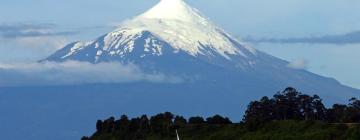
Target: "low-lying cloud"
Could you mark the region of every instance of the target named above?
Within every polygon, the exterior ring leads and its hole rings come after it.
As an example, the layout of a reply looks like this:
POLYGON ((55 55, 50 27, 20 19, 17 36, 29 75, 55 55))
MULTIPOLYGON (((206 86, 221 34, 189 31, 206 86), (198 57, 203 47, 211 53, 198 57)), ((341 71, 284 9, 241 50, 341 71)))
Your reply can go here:
POLYGON ((52 62, 34 63, 29 63, 23 64, 19 63, 15 64, 0 64, 0 87, 13 86, 36 86, 59 85, 74 85, 81 84, 104 83, 112 83, 135 82, 142 81, 160 83, 164 82, 169 83, 179 83, 183 81, 179 78, 158 73, 146 73, 142 71, 139 67, 133 64, 123 65, 119 63, 114 62, 94 64, 85 62, 71 61, 67 62, 59 63, 52 62))
POLYGON ((341 35, 330 35, 315 37, 311 37, 291 38, 265 38, 259 39, 249 38, 245 38, 244 41, 256 43, 300 43, 319 44, 336 44, 340 45, 347 44, 359 44, 360 42, 360 31, 356 31, 341 35))
POLYGON ((73 31, 55 31, 56 25, 52 24, 29 24, 19 23, 17 24, 0 24, 0 37, 8 39, 16 38, 31 37, 42 37, 61 36, 65 36, 77 34, 77 32, 73 31))

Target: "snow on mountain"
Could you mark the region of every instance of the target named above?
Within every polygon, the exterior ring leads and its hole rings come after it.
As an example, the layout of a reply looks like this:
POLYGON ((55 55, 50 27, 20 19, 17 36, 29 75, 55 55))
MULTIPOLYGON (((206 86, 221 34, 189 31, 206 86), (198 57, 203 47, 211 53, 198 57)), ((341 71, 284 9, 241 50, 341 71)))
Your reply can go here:
POLYGON ((245 50, 241 50, 235 46, 233 41, 235 41, 233 38, 229 39, 229 35, 209 21, 208 19, 201 15, 199 11, 189 6, 181 0, 163 0, 153 8, 129 22, 124 25, 132 28, 138 28, 150 31, 155 33, 165 40, 169 41, 169 42, 174 48, 182 50, 192 55, 205 54, 207 53, 202 51, 208 47, 214 50, 218 53, 227 58, 229 54, 240 54, 247 58, 247 55, 241 51, 248 51, 252 53, 252 54, 256 54, 256 50, 250 47, 244 46, 245 50))
POLYGON ((197 10, 189 6, 182 0, 161 0, 159 3, 149 10, 142 14, 122 23, 117 29, 92 41, 83 41, 72 43, 61 49, 42 61, 50 61, 63 62, 69 60, 84 61, 94 63, 108 62, 113 61, 120 62, 124 64, 131 63, 137 65, 146 72, 159 72, 171 75, 181 76, 189 81, 216 82, 219 87, 229 85, 236 83, 244 83, 252 85, 261 85, 258 87, 249 86, 243 87, 245 84, 235 86, 242 90, 254 88, 259 88, 265 90, 274 90, 288 86, 292 86, 309 91, 323 92, 325 94, 324 88, 327 88, 327 94, 331 93, 332 98, 336 98, 335 92, 348 91, 342 93, 352 97, 356 91, 348 87, 342 85, 334 79, 323 77, 304 70, 288 67, 289 63, 245 45, 235 39, 228 34, 205 17, 197 10))
POLYGON ((241 67, 248 67, 256 62, 257 51, 249 46, 242 45, 235 39, 201 15, 199 11, 189 6, 183 0, 161 0, 161 2, 146 12, 132 19, 121 24, 118 29, 99 38, 93 41, 81 42, 77 42, 69 45, 48 58, 47 60, 58 61, 63 61, 69 59, 78 59, 97 63, 105 60, 101 58, 123 59, 130 54, 133 55, 136 49, 136 59, 143 58, 154 55, 159 56, 163 55, 165 50, 170 50, 166 53, 185 53, 195 57, 200 57, 206 61, 213 61, 214 57, 221 57, 229 61, 238 59, 243 63, 241 67), (81 54, 83 58, 78 58, 81 54))

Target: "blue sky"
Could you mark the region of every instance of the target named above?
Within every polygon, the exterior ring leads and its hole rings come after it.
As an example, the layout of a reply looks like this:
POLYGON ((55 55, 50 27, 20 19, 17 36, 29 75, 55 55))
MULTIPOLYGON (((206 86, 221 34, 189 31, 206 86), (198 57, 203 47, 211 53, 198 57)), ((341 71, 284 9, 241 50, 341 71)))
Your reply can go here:
MULTIPOLYGON (((0 9, 0 63, 25 62, 35 61, 45 57, 67 43, 78 40, 90 40, 114 29, 117 24, 124 20, 140 14, 155 4, 157 0, 42 0, 1 0, 0 9)), ((320 38, 326 36, 339 36, 360 31, 360 1, 356 0, 273 0, 269 1, 251 0, 187 0, 188 3, 199 10, 217 24, 233 35, 242 38, 269 39, 320 38)), ((336 78, 345 84, 360 88, 360 61, 359 57, 360 51, 360 44, 356 43, 342 44, 311 42, 279 42, 275 43, 247 42, 247 44, 281 58, 290 61, 302 62, 303 67, 313 72, 326 76, 336 78)))

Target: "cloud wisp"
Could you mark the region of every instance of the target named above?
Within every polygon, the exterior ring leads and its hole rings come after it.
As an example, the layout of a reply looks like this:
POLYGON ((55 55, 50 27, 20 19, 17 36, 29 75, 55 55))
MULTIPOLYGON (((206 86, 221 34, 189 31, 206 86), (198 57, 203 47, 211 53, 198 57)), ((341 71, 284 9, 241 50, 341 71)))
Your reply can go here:
POLYGON ((245 38, 244 41, 255 43, 290 43, 288 44, 295 43, 300 43, 319 44, 335 44, 339 45, 350 44, 360 44, 360 31, 355 31, 346 34, 340 35, 329 35, 316 37, 312 37, 292 38, 268 38, 256 39, 249 37, 250 38, 245 38))
POLYGON ((48 24, 26 23, 0 23, 0 52, 2 52, 2 58, 7 57, 5 58, 9 60, 14 59, 14 60, 18 59, 23 60, 31 58, 30 62, 31 61, 44 57, 58 49, 65 46, 68 42, 70 36, 77 35, 80 33, 78 29, 64 29, 54 24, 48 24))
POLYGON ((55 31, 56 25, 52 24, 26 24, 20 23, 22 24, 1 24, 0 27, 0 37, 8 39, 16 38, 31 37, 42 37, 61 36, 65 36, 77 34, 79 32, 71 31, 55 31))
POLYGON ((298 59, 296 60, 295 60, 291 62, 287 65, 288 67, 293 69, 297 69, 301 70, 302 69, 304 70, 308 68, 308 61, 303 59, 298 59))
POLYGON ((160 83, 178 83, 183 82, 181 78, 169 76, 159 73, 146 73, 142 71, 139 67, 133 64, 123 65, 119 63, 113 62, 105 63, 93 64, 86 62, 70 61, 60 63, 53 62, 33 63, 29 63, 23 64, 19 63, 15 64, 0 64, 0 87, 13 86, 40 86, 63 85, 77 85, 82 84, 105 83, 116 83, 137 82, 142 81, 160 83))

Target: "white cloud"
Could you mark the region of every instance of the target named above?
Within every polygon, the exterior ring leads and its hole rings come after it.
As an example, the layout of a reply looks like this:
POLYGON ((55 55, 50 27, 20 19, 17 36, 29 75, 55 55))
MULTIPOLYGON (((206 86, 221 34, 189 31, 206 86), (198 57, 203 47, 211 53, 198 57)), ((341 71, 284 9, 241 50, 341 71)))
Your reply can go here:
POLYGON ((32 37, 51 36, 64 36, 77 34, 77 32, 71 31, 73 32, 65 31, 55 31, 56 25, 52 24, 32 24, 26 23, 28 24, 22 23, 16 23, 14 24, 0 24, 0 37, 5 38, 13 38, 32 37))
POLYGON ((65 31, 61 28, 56 25, 52 24, 23 23, 14 23, 8 24, 4 23, 0 23, 0 51, 2 54, 0 57, 0 61, 16 60, 20 59, 25 60, 30 58, 31 60, 44 58, 58 49, 65 46, 69 42, 67 38, 74 35, 76 35, 80 32, 74 31, 65 31))
POLYGON ((115 62, 107 63, 93 64, 85 62, 69 61, 68 62, 58 63, 53 62, 33 63, 29 63, 23 64, 19 63, 15 64, 0 64, 0 86, 33 86, 56 85, 70 85, 79 84, 102 83, 113 83, 132 82, 143 81, 160 83, 164 82, 169 83, 178 83, 183 81, 180 78, 169 76, 159 73, 145 73, 137 66, 133 64, 124 65, 115 62))
POLYGON ((43 36, 39 37, 26 37, 10 39, 6 39, 0 38, 0 51, 1 53, 0 58, 0 62, 33 62, 44 58, 55 52, 57 50, 63 47, 69 42, 67 38, 65 37, 48 37, 43 36))
POLYGON ((44 48, 47 49, 54 51, 54 49, 58 49, 65 46, 68 42, 66 38, 62 37, 47 37, 43 36, 41 37, 29 37, 19 38, 15 39, 15 41, 18 47, 19 46, 31 47, 35 48, 38 47, 44 49, 44 48))
POLYGON ((308 61, 303 59, 299 59, 295 60, 289 63, 288 66, 289 68, 298 69, 307 69, 308 67, 308 61))

